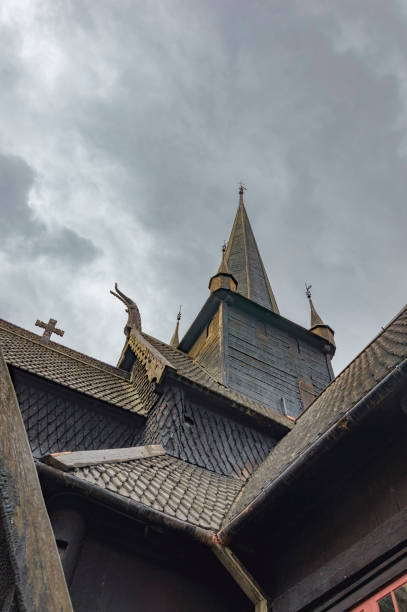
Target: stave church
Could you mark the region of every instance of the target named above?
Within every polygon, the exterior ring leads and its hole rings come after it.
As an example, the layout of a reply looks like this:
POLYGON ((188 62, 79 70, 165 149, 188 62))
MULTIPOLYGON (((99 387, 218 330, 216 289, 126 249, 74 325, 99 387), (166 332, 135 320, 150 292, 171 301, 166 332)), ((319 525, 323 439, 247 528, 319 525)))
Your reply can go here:
POLYGON ((179 335, 179 316, 169 344, 144 332, 142 315, 135 302, 116 285, 112 292, 127 317, 120 360, 114 367, 63 345, 56 320, 38 321, 39 334, 0 319, 0 611, 5 612, 268 612, 407 612, 407 306, 401 310, 335 379, 331 363, 335 353, 334 330, 319 315, 307 286, 310 315, 309 329, 296 324, 280 312, 248 218, 241 185, 236 217, 217 272, 209 279, 209 296, 181 341, 179 335))

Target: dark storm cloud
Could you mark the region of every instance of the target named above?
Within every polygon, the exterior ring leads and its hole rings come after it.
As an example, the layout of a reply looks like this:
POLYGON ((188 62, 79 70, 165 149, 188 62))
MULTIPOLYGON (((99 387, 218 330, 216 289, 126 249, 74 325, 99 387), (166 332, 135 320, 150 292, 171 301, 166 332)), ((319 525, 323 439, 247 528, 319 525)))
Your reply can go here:
POLYGON ((48 228, 44 222, 37 218, 29 206, 29 196, 36 177, 34 170, 21 158, 0 154, 0 238, 2 242, 2 250, 16 259, 35 258, 41 256, 51 257, 67 261, 73 265, 79 265, 90 261, 96 256, 97 252, 91 241, 79 236, 69 228, 57 227, 48 228))
MULTIPOLYGON (((406 15, 402 3, 371 0, 367 5, 354 1, 264 2, 228 1, 151 3, 102 1, 93 6, 78 0, 69 4, 27 4, 17 20, 10 0, 9 19, 3 27, 5 50, 0 59, 9 84, 0 111, 9 118, 3 130, 11 152, 27 160, 35 175, 20 167, 19 194, 25 214, 18 236, 38 236, 31 244, 54 272, 47 276, 31 270, 49 300, 55 295, 55 278, 60 279, 59 293, 64 295, 63 309, 77 333, 78 347, 108 358, 121 344, 121 315, 102 295, 115 279, 139 301, 145 328, 164 340, 170 338, 179 302, 184 303, 184 331, 207 297, 207 280, 219 264, 220 246, 229 233, 237 204, 237 182, 247 182, 246 205, 282 314, 302 324, 308 325, 307 303, 303 291, 303 281, 313 282, 316 307, 337 333, 337 372, 405 302, 406 217, 407 69, 406 15), (65 242, 62 250, 92 263, 74 278, 56 263, 54 253, 65 242), (42 223, 51 200, 64 230, 57 232, 42 223), (27 195, 34 179, 37 186, 36 217, 27 215, 27 195), (79 330, 95 308, 103 328, 79 330), (90 258, 94 247, 104 252, 100 260, 90 258)), ((18 271, 18 263, 8 272, 11 286, 23 287, 26 271, 18 271)))

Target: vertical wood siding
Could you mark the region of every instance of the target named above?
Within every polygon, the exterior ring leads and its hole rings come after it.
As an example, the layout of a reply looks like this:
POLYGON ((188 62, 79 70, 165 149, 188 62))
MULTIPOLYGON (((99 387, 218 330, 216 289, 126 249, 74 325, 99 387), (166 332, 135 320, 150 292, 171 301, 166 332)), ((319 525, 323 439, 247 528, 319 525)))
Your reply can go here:
POLYGON ((205 328, 194 344, 189 353, 198 363, 204 367, 209 374, 219 382, 223 382, 223 378, 222 339, 222 319, 221 308, 219 308, 208 325, 205 328))
POLYGON ((288 415, 296 417, 301 413, 304 407, 301 400, 299 382, 302 381, 312 386, 315 396, 319 395, 330 381, 330 374, 328 370, 325 354, 312 345, 290 335, 285 331, 259 320, 248 314, 241 312, 235 307, 228 307, 228 330, 225 369, 227 373, 228 385, 234 389, 268 406, 277 412, 282 412, 283 397, 288 415))

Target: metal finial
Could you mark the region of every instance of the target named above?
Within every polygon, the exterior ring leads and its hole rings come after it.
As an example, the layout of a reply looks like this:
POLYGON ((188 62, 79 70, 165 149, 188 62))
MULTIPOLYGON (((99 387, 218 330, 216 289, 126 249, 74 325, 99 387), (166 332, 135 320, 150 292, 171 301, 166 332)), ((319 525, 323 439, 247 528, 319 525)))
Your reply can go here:
POLYGON ((180 321, 182 316, 182 311, 181 313, 182 305, 179 306, 179 311, 177 315, 177 321, 180 321))
POLYGON ((224 239, 222 247, 222 250, 223 256, 226 252, 227 248, 227 244, 225 240, 224 239))
POLYGON ((243 195, 244 191, 248 190, 247 189, 246 185, 241 182, 239 184, 240 188, 239 186, 239 194, 242 195, 243 195))
POLYGON ((309 299, 311 299, 311 291, 312 285, 307 285, 307 283, 305 283, 306 293, 306 297, 309 299))

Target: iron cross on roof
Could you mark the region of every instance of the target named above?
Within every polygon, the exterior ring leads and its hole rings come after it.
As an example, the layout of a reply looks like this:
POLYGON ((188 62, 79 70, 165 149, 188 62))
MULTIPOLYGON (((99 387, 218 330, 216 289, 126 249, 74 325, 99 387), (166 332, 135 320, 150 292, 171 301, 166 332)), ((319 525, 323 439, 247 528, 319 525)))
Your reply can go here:
POLYGON ((50 340, 52 332, 60 336, 64 336, 64 331, 57 328, 56 327, 57 320, 50 318, 48 323, 45 323, 37 319, 35 325, 44 328, 44 332, 41 338, 40 342, 47 344, 50 340))

